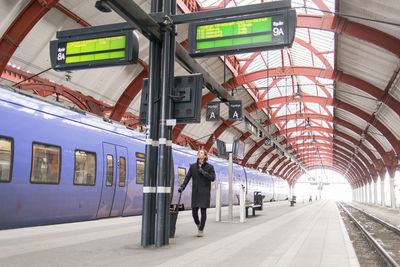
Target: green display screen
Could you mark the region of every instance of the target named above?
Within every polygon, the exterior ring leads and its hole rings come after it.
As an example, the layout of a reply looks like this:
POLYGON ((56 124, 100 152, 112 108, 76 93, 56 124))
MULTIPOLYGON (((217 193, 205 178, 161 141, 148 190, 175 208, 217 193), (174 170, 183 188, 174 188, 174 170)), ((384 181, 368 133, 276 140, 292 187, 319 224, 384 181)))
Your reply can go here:
POLYGON ((272 21, 270 17, 266 17, 262 18, 259 18, 221 23, 197 26, 197 49, 203 49, 228 46, 248 44, 272 41, 272 21), (239 36, 245 36, 243 37, 237 37, 239 36))
POLYGON ((65 59, 65 63, 71 63, 91 61, 100 60, 120 58, 125 58, 126 36, 124 35, 122 36, 117 36, 87 40, 78 41, 70 42, 66 43, 65 59))
POLYGON ((189 40, 189 54, 194 57, 221 55, 270 50, 288 47, 293 43, 296 23, 296 12, 292 9, 286 9, 258 14, 220 19, 191 23, 189 27, 188 42, 189 40))
POLYGON ((138 37, 133 33, 133 29, 128 23, 112 24, 57 32, 57 36, 58 40, 52 40, 50 43, 50 57, 52 68, 58 71, 64 71, 114 66, 125 65, 137 63, 139 46, 138 37))

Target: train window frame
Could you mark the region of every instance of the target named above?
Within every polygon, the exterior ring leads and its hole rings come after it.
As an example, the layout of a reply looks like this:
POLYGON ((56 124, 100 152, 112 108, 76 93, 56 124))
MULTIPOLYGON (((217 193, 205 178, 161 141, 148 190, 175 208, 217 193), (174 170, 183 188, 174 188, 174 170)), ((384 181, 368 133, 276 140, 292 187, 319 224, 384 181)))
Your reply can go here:
POLYGON ((106 187, 112 187, 114 183, 114 155, 111 154, 107 154, 106 157, 106 187), (112 176, 111 174, 112 179, 111 180, 111 184, 109 184, 109 167, 109 163, 108 159, 110 155, 111 159, 112 166, 111 171, 112 169, 112 176))
POLYGON ((89 151, 80 149, 75 149, 74 152, 74 175, 73 184, 79 186, 94 186, 96 185, 97 175, 97 156, 96 152, 89 151), (78 152, 79 151, 84 152, 88 154, 93 154, 94 156, 95 163, 94 170, 94 182, 93 184, 83 183, 76 183, 76 162, 76 152, 78 152))
POLYGON ((0 136, 0 139, 4 139, 10 141, 11 145, 11 149, 9 165, 9 175, 8 180, 0 180, 0 183, 10 183, 12 179, 13 166, 14 156, 14 139, 12 137, 4 136, 0 136))
POLYGON ((39 142, 32 142, 31 159, 30 181, 30 183, 35 184, 45 184, 56 185, 60 184, 61 173, 62 155, 62 147, 57 145, 39 142), (58 169, 58 173, 57 182, 48 182, 34 181, 32 180, 33 176, 34 164, 34 146, 36 145, 54 148, 58 149, 59 159, 58 169))
POLYGON ((119 187, 125 187, 126 181, 127 164, 125 163, 127 162, 126 157, 120 156, 119 159, 119 184, 118 182, 119 187), (121 165, 122 167, 121 161, 122 163, 121 159, 125 160, 124 161, 124 178, 122 186, 121 183, 121 168, 122 170, 121 165))
POLYGON ((186 177, 187 173, 187 171, 185 167, 178 167, 178 184, 180 187, 183 183, 186 177), (183 176, 181 176, 179 171, 181 170, 184 170, 183 180, 180 178, 183 176))
POLYGON ((143 160, 136 159, 136 178, 135 180, 136 184, 144 184, 144 177, 145 165, 145 161, 143 160), (140 179, 138 183, 138 162, 140 162, 140 164, 143 164, 143 182, 140 182, 140 179))

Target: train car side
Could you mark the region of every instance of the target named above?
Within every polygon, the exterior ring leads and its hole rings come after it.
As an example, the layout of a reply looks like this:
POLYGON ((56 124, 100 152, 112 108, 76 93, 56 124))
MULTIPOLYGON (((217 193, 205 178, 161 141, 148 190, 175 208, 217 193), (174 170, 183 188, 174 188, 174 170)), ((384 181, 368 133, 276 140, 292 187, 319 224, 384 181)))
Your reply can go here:
MULTIPOLYGON (((115 216, 139 215, 142 211, 142 198, 143 192, 145 139, 144 135, 128 129, 122 125, 105 122, 99 117, 80 113, 7 90, 0 90, 0 171, 0 229, 78 221, 115 216)), ((286 181, 274 178, 256 171, 234 164, 233 169, 233 193, 238 194, 241 187, 245 188, 249 196, 255 191, 260 191, 269 199, 280 199, 287 195, 285 188, 286 181)), ((197 152, 177 145, 173 145, 174 180, 172 184, 173 203, 177 202, 178 195, 177 190, 185 178, 189 165, 197 160, 197 152)), ((222 205, 228 205, 228 177, 229 169, 227 160, 210 156, 209 161, 214 167, 216 174, 216 181, 212 183, 211 206, 215 206, 216 187, 220 184, 222 191, 222 205)), ((187 209, 191 208, 191 183, 182 195, 183 203, 187 209)))
MULTIPOLYGON (((129 158, 135 159, 135 151, 144 146, 142 141, 137 139, 115 134, 115 132, 105 130, 107 125, 99 122, 99 127, 87 124, 91 116, 84 115, 44 103, 28 97, 2 91, 0 106, 0 111, 2 115, 0 119, 0 136, 5 140, 12 140, 13 150, 12 175, 10 181, 3 181, 0 185, 0 194, 1 198, 0 213, 7 216, 0 216, 0 228, 11 228, 74 221, 88 220, 100 217, 108 217, 107 212, 113 212, 121 216, 125 205, 125 215, 140 214, 142 203, 133 198, 125 199, 127 190, 133 195, 138 195, 139 189, 129 171, 135 172, 135 166, 130 167, 129 158), (113 201, 119 197, 120 206, 113 211, 102 193, 106 177, 102 174, 107 173, 105 162, 105 144, 113 149, 118 147, 127 150, 127 146, 131 146, 132 153, 126 155, 125 183, 119 194, 113 195, 113 201), (76 157, 82 155, 94 155, 96 161, 93 172, 93 183, 85 184, 79 184, 76 169, 76 157), (98 214, 104 211, 103 216, 98 214)), ((118 176, 118 163, 112 166, 114 175, 118 176)), ((118 181, 113 180, 111 187, 119 188, 118 181)))

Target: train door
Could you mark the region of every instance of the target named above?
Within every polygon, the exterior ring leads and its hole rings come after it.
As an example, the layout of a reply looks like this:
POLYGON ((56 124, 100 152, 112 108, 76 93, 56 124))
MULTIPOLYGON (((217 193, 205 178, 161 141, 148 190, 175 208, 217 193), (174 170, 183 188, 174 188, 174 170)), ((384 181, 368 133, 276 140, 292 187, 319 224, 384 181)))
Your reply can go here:
POLYGON ((128 173, 127 162, 127 148, 113 144, 103 143, 103 182, 102 191, 97 217, 98 218, 122 215, 123 208, 126 196, 126 179, 128 173))

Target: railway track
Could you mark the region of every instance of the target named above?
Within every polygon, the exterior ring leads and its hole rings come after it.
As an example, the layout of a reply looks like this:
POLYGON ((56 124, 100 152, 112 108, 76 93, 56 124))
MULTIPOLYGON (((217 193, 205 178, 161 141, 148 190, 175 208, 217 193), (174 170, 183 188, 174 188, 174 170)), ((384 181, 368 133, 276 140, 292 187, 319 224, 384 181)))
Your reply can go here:
POLYGON ((367 241, 374 247, 383 261, 389 266, 400 267, 400 229, 396 227, 349 204, 344 204, 339 202, 338 204, 364 236, 367 241))

